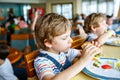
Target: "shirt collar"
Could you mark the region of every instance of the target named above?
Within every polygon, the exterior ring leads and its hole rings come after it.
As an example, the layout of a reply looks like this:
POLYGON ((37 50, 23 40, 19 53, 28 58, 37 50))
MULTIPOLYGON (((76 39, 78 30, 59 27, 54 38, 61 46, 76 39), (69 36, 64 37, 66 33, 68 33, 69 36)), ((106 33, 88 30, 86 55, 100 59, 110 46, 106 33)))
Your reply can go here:
POLYGON ((44 54, 47 54, 52 57, 56 59, 57 60, 66 55, 65 54, 64 52, 60 52, 60 54, 57 54, 53 53, 43 50, 39 51, 44 54))

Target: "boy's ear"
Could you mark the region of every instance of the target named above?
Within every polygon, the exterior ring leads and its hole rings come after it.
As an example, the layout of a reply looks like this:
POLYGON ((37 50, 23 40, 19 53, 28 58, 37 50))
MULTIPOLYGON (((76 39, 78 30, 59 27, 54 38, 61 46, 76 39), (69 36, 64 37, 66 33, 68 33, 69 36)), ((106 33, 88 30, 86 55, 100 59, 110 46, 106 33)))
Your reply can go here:
POLYGON ((91 29, 94 33, 96 30, 95 26, 92 25, 91 28, 91 29))
POLYGON ((51 48, 52 46, 50 42, 49 41, 48 42, 46 38, 44 41, 45 46, 51 48))

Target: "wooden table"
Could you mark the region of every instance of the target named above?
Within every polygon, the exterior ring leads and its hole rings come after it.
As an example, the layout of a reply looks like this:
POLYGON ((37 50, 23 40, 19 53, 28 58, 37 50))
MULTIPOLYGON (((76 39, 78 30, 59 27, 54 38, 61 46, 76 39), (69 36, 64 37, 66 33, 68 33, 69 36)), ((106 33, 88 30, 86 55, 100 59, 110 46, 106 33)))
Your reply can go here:
MULTIPOLYGON (((120 47, 107 45, 103 45, 103 56, 101 57, 110 58, 120 58, 120 47)), ((93 78, 89 76, 82 72, 80 72, 80 73, 76 75, 76 76, 71 79, 72 80, 99 80, 94 78, 93 78)))
POLYGON ((9 53, 8 58, 11 62, 13 64, 20 60, 22 57, 22 52, 17 49, 13 48, 10 47, 10 55, 9 53))

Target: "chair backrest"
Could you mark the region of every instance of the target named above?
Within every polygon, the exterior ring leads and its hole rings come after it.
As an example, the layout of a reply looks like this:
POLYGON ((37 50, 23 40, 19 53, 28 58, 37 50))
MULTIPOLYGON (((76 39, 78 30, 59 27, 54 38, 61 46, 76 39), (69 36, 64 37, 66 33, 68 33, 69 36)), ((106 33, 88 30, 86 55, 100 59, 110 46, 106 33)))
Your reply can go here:
POLYGON ((38 46, 37 45, 36 39, 34 34, 29 34, 29 44, 31 47, 32 51, 37 50, 38 46))
POLYGON ((80 37, 79 35, 77 36, 72 37, 73 43, 72 41, 72 46, 71 47, 73 48, 80 49, 82 44, 83 44, 86 38, 84 37, 80 37))
POLYGON ((20 31, 21 34, 27 34, 31 33, 31 29, 29 28, 21 28, 20 31))
POLYGON ((0 28, 0 40, 7 40, 7 30, 3 28, 0 28))
POLYGON ((25 47, 29 46, 29 34, 12 34, 11 37, 11 47, 16 48, 21 51, 22 51, 26 48, 25 47))
POLYGON ((14 34, 19 34, 20 33, 20 29, 19 26, 16 26, 14 29, 14 34))
MULTIPOLYGON (((39 53, 39 50, 35 50, 35 51, 29 53, 24 56, 24 60, 26 65, 27 74, 28 78, 32 78, 36 76, 36 73, 34 67, 34 60, 39 53)), ((34 78, 33 80, 35 80, 34 78)))

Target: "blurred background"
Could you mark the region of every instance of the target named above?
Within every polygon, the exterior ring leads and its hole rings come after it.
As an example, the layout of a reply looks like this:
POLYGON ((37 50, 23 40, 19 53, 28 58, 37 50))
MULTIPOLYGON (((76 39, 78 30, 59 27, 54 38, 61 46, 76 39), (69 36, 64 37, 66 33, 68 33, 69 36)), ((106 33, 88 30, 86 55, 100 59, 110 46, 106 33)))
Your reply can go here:
POLYGON ((95 12, 100 12, 104 13, 108 15, 113 15, 115 19, 120 17, 119 8, 120 4, 120 0, 0 0, 0 21, 3 25, 8 17, 9 13, 13 14, 15 16, 24 16, 25 20, 26 21, 30 24, 31 23, 31 19, 34 18, 34 13, 36 10, 40 10, 39 11, 40 16, 42 16, 47 13, 52 12, 58 13, 65 16, 66 18, 71 19, 75 18, 77 14, 81 14, 82 13, 86 15, 90 15, 88 14, 95 12))

